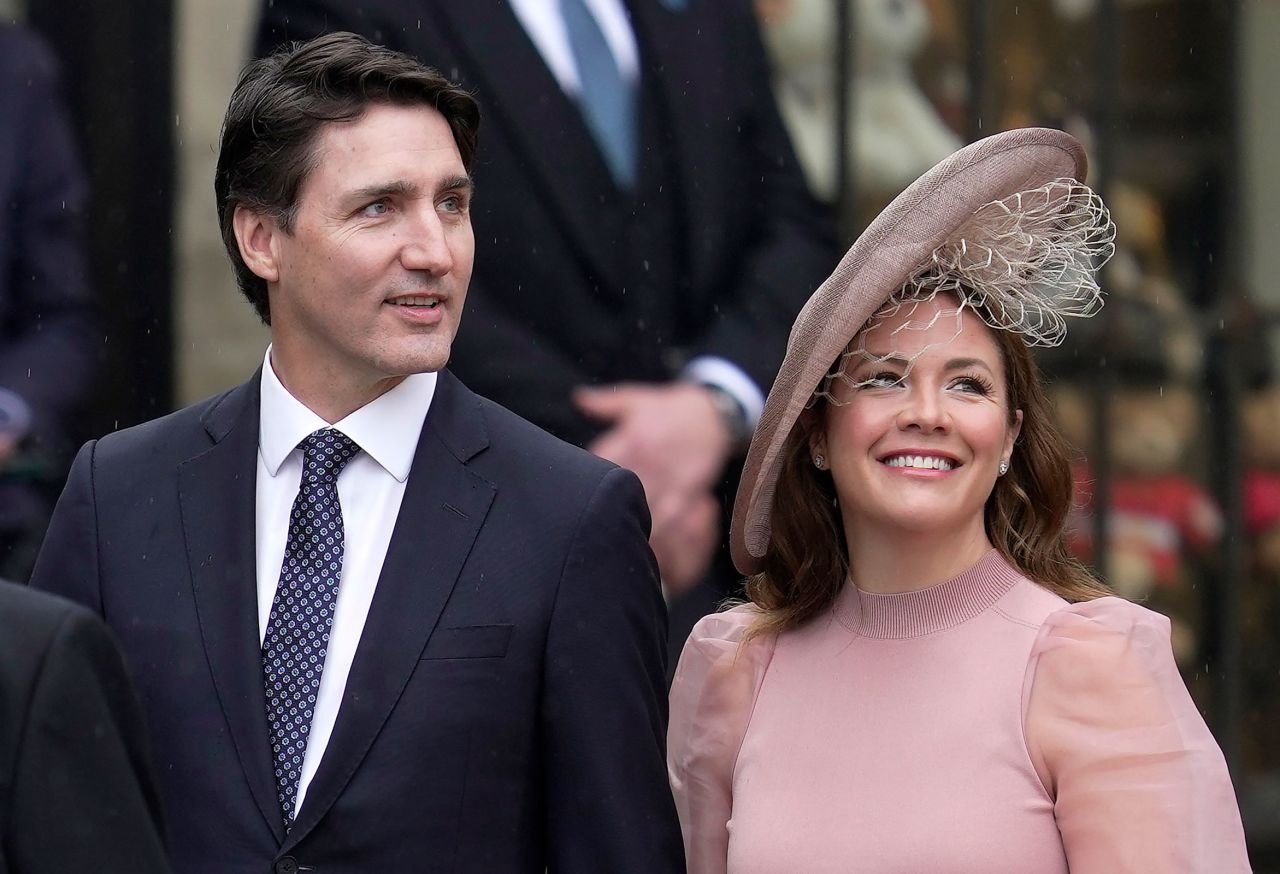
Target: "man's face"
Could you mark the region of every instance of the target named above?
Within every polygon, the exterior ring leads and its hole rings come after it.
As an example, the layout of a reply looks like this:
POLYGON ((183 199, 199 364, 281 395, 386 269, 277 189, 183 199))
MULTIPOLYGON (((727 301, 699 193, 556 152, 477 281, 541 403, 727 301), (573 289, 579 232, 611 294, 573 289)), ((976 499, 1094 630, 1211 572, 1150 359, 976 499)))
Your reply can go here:
POLYGON ((373 105, 356 121, 326 124, 316 139, 313 168, 300 189, 292 232, 271 234, 276 280, 269 283, 273 363, 287 384, 302 377, 338 384, 372 384, 445 367, 459 323, 473 265, 474 239, 470 221, 471 184, 446 119, 432 107, 373 105))

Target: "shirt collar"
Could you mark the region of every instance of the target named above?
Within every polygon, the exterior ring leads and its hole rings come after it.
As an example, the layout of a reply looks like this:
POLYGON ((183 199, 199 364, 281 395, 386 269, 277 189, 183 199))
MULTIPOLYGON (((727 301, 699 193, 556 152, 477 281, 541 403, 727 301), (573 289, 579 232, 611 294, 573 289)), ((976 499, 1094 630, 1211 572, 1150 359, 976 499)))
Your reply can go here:
MULTIPOLYGON (((433 398, 438 376, 432 372, 408 375, 400 384, 332 425, 336 429, 351 439, 400 483, 408 477, 424 420, 433 398)), ((260 454, 269 474, 274 477, 285 460, 301 441, 315 430, 331 426, 289 393, 273 371, 269 346, 262 366, 259 447, 260 454)))

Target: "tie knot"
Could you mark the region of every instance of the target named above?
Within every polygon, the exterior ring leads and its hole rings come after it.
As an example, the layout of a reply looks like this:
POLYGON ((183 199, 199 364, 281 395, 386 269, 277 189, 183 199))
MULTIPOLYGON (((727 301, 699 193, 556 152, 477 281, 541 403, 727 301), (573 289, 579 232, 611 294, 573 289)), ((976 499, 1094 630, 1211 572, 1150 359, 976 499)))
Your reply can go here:
POLYGON ((349 461, 360 451, 360 447, 346 435, 332 428, 324 428, 314 431, 300 443, 304 456, 304 468, 303 475, 308 483, 334 482, 349 461))

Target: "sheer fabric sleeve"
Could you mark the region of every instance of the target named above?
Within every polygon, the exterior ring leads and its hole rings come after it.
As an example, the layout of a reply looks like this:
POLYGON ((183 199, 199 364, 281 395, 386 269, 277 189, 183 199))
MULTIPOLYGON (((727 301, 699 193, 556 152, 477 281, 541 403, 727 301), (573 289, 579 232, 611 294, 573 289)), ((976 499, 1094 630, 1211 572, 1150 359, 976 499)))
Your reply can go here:
POLYGON ((1055 813, 1071 874, 1122 874, 1126 872, 1200 872, 1218 874, 1250 871, 1240 816, 1225 760, 1184 686, 1173 659, 1167 618, 1118 598, 1108 597, 1069 606, 1048 617, 1033 647, 1023 697, 1026 740, 1034 767, 1055 805, 1055 813))
POLYGON ((732 811, 732 773, 762 678, 772 654, 773 638, 757 638, 742 647, 743 634, 758 615, 753 607, 745 606, 705 617, 696 625, 685 646, 672 684, 668 741, 668 770, 682 830, 689 874, 726 874, 729 824, 732 811))

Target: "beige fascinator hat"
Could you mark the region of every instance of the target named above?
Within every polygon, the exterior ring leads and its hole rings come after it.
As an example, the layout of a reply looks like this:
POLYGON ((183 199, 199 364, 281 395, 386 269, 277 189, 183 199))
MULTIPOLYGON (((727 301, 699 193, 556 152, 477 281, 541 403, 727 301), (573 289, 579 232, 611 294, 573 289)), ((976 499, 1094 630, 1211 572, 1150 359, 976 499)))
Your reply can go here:
POLYGON ((854 341, 870 319, 946 292, 959 301, 959 311, 968 308, 993 328, 1018 332, 1029 345, 1056 345, 1064 339, 1066 318, 1092 315, 1102 306, 1096 271, 1113 252, 1115 229, 1099 197, 1084 185, 1087 164, 1083 148, 1072 136, 1057 130, 1034 128, 1004 132, 964 147, 928 171, 891 202, 853 244, 830 277, 815 291, 793 324, 784 361, 769 394, 748 453, 735 504, 730 537, 733 562, 744 575, 758 572, 771 538, 771 512, 785 444, 801 413, 841 375, 845 358, 860 351, 854 341))

